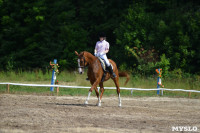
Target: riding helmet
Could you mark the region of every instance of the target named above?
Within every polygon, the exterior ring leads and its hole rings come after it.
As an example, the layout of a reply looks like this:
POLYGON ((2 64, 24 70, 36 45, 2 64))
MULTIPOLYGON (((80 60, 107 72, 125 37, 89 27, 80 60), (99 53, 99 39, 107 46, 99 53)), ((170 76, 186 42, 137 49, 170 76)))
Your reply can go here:
POLYGON ((100 34, 99 32, 99 37, 106 37, 105 33, 101 32, 100 34))

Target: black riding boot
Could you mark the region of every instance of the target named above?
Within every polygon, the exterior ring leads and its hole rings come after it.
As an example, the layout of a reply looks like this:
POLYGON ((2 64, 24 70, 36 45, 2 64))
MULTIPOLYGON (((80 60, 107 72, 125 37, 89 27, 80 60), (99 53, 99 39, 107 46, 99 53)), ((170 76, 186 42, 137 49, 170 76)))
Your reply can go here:
POLYGON ((108 69, 110 73, 110 75, 111 73, 113 77, 116 78, 117 77, 115 73, 114 74, 111 64, 108 68, 108 69))

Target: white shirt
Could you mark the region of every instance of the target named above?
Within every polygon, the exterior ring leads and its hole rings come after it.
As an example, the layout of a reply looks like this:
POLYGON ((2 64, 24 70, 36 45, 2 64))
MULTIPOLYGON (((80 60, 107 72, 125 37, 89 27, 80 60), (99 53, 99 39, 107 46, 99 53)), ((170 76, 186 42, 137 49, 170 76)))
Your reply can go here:
POLYGON ((103 40, 104 41, 98 41, 96 44, 95 48, 97 51, 97 55, 99 53, 103 53, 104 51, 109 50, 109 43, 107 41, 103 40))

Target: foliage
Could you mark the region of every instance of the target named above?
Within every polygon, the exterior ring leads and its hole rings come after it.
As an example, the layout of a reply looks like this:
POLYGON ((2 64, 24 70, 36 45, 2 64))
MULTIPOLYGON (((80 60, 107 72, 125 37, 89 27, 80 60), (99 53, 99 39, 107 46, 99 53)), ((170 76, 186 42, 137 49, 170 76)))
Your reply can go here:
POLYGON ((167 77, 165 76, 170 76, 168 75, 169 73, 170 63, 169 59, 166 58, 165 54, 164 53, 161 57, 161 60, 158 62, 157 63, 156 61, 155 68, 162 68, 162 76, 167 77))
POLYGON ((96 42, 98 39, 98 33, 102 31, 106 33, 108 42, 110 43, 110 51, 107 56, 113 59, 118 65, 120 69, 127 70, 145 75, 153 75, 155 67, 163 67, 165 76, 167 76, 169 71, 180 70, 184 73, 195 74, 200 74, 200 25, 200 2, 193 0, 189 1, 183 0, 155 0, 151 1, 147 0, 109 0, 111 1, 102 0, 98 1, 94 0, 62 0, 56 1, 48 0, 32 0, 28 1, 22 0, 0 0, 0 70, 6 71, 17 70, 31 70, 41 68, 45 70, 49 65, 49 60, 57 59, 62 69, 74 69, 77 65, 76 57, 73 51, 88 51, 92 53, 96 42))
POLYGON ((78 52, 86 50, 92 52, 95 46, 95 43, 98 39, 98 32, 103 31, 107 32, 107 35, 110 39, 111 45, 115 39, 111 37, 112 36, 112 30, 119 24, 120 16, 128 6, 130 2, 129 0, 121 0, 115 1, 113 0, 108 2, 104 0, 98 1, 92 0, 88 1, 84 0, 62 0, 56 1, 48 0, 32 0, 28 1, 24 0, 11 1, 7 0, 1 0, 0 3, 0 62, 0 70, 8 70, 13 65, 11 69, 17 69, 30 70, 40 68, 46 69, 50 60, 57 59, 63 69, 71 69, 77 66, 76 57, 73 51, 77 50, 78 52), (9 61, 11 56, 13 64, 9 61))
POLYGON ((199 49, 200 51, 199 39, 197 39, 199 36, 200 25, 199 20, 199 2, 191 1, 167 1, 163 0, 155 1, 148 1, 146 0, 142 2, 137 0, 134 0, 133 4, 128 8, 128 14, 124 17, 124 21, 121 22, 120 27, 115 30, 117 38, 116 42, 119 48, 115 49, 116 51, 119 50, 126 56, 122 56, 120 60, 122 65, 127 64, 128 68, 127 69, 133 68, 133 67, 137 70, 144 70, 147 74, 148 72, 147 66, 151 68, 161 66, 166 70, 166 75, 168 70, 180 69, 184 72, 195 73, 199 73, 199 49), (150 62, 152 61, 141 62, 145 60, 134 51, 134 47, 136 47, 139 49, 143 48, 148 51, 155 49, 157 55, 159 55, 161 62, 157 62, 155 65, 150 62), (123 49, 123 51, 120 50, 123 49))

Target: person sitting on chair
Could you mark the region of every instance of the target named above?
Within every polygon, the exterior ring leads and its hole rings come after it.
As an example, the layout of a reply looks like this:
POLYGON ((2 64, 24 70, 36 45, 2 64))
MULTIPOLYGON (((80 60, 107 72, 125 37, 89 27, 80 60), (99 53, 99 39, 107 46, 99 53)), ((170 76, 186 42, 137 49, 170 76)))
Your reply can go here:
POLYGON ((100 57, 101 59, 105 60, 106 66, 107 66, 110 73, 110 75, 111 73, 113 77, 116 78, 116 74, 114 73, 111 65, 106 55, 109 51, 109 44, 105 39, 106 37, 104 33, 100 33, 99 36, 100 41, 97 42, 95 47, 94 54, 96 57, 100 57))

